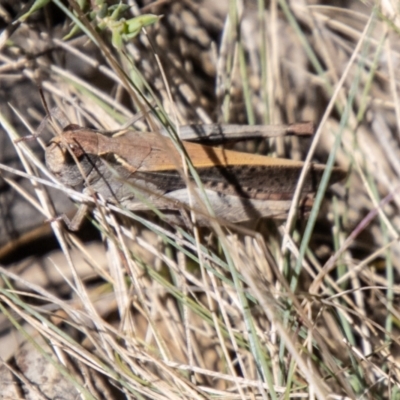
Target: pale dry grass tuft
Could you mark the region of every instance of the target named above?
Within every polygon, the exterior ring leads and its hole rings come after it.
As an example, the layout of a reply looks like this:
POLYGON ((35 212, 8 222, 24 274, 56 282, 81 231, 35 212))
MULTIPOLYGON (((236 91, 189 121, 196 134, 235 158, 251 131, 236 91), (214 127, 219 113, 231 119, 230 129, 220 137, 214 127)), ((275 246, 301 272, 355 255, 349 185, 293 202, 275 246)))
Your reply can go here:
POLYGON ((343 8, 293 1, 251 2, 130 2, 127 19, 139 10, 164 16, 154 25, 144 28, 138 36, 113 48, 110 20, 93 7, 92 25, 72 0, 67 8, 57 0, 25 21, 11 25, 18 2, 0 4, 0 16, 3 26, 0 42, 1 206, 0 248, 2 285, 0 289, 1 367, 0 390, 3 398, 141 398, 145 399, 264 398, 399 398, 399 320, 397 304, 400 264, 399 230, 400 112, 398 97, 398 15, 383 2, 374 8, 358 2, 343 2, 343 8), (49 107, 59 106, 73 122, 103 130, 116 130, 132 119, 137 130, 156 130, 169 121, 174 125, 215 121, 249 124, 312 120, 319 124, 312 142, 283 139, 242 144, 239 149, 326 163, 330 168, 335 164, 349 171, 347 179, 326 193, 328 178, 322 184, 308 222, 293 214, 285 222, 261 221, 257 226, 228 228, 213 222, 211 229, 172 228, 153 215, 133 214, 97 200, 87 236, 71 233, 55 218, 63 212, 75 212, 68 199, 94 201, 57 183, 42 163, 43 147, 51 135, 47 131, 41 141, 14 143, 15 138, 32 133, 44 116, 36 83, 42 87, 49 107), (72 28, 69 17, 82 22, 82 31, 68 40, 61 40, 72 28), (107 27, 102 31, 94 29, 95 22, 107 27), (58 245, 50 252, 55 237, 58 245))

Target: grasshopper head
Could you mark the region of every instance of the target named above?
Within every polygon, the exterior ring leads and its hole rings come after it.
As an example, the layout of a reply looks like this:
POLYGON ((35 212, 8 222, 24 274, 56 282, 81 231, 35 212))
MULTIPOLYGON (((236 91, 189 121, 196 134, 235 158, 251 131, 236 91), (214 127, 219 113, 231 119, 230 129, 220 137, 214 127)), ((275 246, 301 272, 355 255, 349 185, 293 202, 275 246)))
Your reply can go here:
POLYGON ((92 161, 90 156, 84 152, 82 150, 78 143, 72 142, 62 137, 56 137, 51 140, 47 146, 45 152, 45 160, 47 168, 65 185, 71 187, 77 187, 82 185, 94 167, 94 163, 92 161))

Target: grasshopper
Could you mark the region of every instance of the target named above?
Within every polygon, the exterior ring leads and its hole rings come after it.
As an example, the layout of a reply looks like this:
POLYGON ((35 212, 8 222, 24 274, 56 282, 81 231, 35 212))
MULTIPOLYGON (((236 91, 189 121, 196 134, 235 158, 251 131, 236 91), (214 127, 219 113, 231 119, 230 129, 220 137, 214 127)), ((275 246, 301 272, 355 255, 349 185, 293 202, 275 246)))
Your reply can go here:
MULTIPOLYGON (((145 211, 151 209, 150 204, 167 213, 169 221, 181 224, 186 221, 182 210, 189 207, 188 181, 181 172, 182 158, 171 138, 157 133, 144 133, 128 130, 125 134, 115 137, 110 137, 99 131, 71 124, 64 127, 62 134, 53 138, 46 147, 45 158, 47 167, 63 184, 76 189, 83 189, 86 194, 96 193, 109 202, 117 204, 131 211, 145 211)), ((182 147, 194 166, 203 184, 203 189, 195 188, 192 204, 198 212, 197 222, 201 225, 207 225, 210 217, 205 210, 202 200, 206 196, 217 219, 234 223, 257 219, 263 217, 284 218, 287 214, 303 163, 296 161, 234 151, 208 145, 218 142, 244 140, 250 138, 292 135, 305 136, 313 134, 313 125, 309 123, 298 123, 293 125, 270 127, 266 126, 200 125, 181 127, 182 147), (193 143, 187 140, 202 142, 193 143)), ((311 196, 316 190, 325 166, 320 164, 313 164, 302 190, 301 203, 307 211, 312 204, 311 196)), ((64 218, 70 230, 78 230, 89 208, 88 204, 82 204, 71 222, 64 218)), ((346 173, 339 168, 333 168, 331 182, 341 180, 346 173)))

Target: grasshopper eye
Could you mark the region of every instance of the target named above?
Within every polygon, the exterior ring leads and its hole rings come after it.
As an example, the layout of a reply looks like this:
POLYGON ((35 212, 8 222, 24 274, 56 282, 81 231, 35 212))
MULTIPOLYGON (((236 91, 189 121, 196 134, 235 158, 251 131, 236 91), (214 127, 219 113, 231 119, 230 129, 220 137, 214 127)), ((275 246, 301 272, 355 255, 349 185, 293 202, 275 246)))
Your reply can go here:
POLYGON ((70 150, 75 156, 75 157, 79 158, 86 153, 84 151, 82 147, 82 146, 79 145, 79 143, 68 143, 68 146, 70 150))

